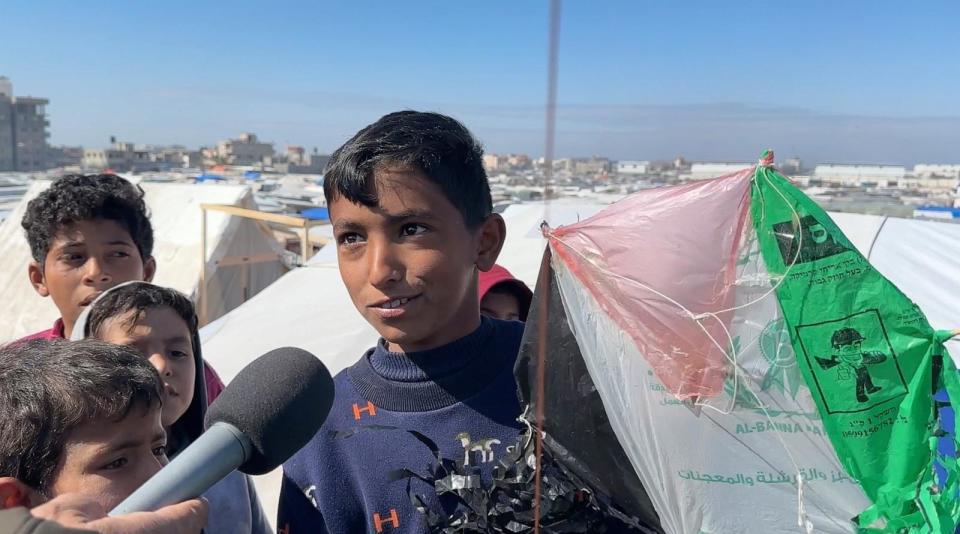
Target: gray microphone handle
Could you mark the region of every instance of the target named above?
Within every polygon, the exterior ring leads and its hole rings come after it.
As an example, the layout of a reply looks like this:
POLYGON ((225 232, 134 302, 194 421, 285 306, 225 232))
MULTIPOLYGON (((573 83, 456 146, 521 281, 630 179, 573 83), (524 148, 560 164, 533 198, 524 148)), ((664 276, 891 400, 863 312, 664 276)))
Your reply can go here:
POLYGON ((154 511, 162 507, 198 497, 248 460, 254 452, 250 440, 235 427, 227 423, 217 422, 132 494, 109 513, 110 517, 135 512, 154 511))

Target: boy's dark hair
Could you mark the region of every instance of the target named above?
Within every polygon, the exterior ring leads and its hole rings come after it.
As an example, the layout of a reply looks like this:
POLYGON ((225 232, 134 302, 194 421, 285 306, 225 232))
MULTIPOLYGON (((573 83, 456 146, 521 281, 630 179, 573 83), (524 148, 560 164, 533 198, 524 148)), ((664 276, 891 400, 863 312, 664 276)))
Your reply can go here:
POLYGON ((123 419, 134 407, 149 408, 161 402, 162 383, 154 367, 134 349, 93 340, 71 342, 64 340, 34 340, 0 348, 0 476, 11 476, 43 493, 47 492, 69 434, 77 427, 90 421, 123 419))
POLYGON ((333 153, 325 171, 324 192, 328 204, 341 196, 351 202, 373 207, 378 203, 374 175, 377 170, 385 166, 408 167, 419 171, 440 188, 444 195, 460 212, 468 229, 477 228, 492 212, 492 201, 489 184, 484 168, 482 147, 461 123, 452 118, 432 112, 402 111, 388 114, 364 128, 333 153))
POLYGON ((125 326, 130 327, 140 319, 147 310, 164 307, 172 309, 186 324, 193 335, 198 331, 198 320, 192 303, 187 297, 174 289, 166 288, 143 282, 134 282, 118 286, 105 293, 93 306, 85 326, 85 335, 100 338, 101 330, 111 319, 118 318, 129 312, 133 312, 125 326))
POLYGON ((144 262, 151 257, 154 241, 153 231, 144 199, 144 191, 139 187, 118 176, 110 174, 73 175, 65 176, 53 182, 51 187, 29 202, 22 223, 34 260, 42 265, 49 250, 50 242, 64 227, 77 222, 101 219, 115 221, 129 233, 144 262))

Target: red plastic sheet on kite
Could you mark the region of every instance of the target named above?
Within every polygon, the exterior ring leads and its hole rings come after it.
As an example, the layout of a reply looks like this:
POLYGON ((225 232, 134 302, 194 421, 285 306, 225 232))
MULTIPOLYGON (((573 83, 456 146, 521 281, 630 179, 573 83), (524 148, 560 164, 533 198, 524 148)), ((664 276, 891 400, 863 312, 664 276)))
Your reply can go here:
POLYGON ((727 356, 730 309, 733 305, 737 255, 750 207, 751 180, 755 171, 751 168, 718 179, 636 193, 579 223, 549 231, 551 248, 592 294, 602 308, 637 345, 665 387, 679 399, 710 398, 720 393, 729 368, 727 356))

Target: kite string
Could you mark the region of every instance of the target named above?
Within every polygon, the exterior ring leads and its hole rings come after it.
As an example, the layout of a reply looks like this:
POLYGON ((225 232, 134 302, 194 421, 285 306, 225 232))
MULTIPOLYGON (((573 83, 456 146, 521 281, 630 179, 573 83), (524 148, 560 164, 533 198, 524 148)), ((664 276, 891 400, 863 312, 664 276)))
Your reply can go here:
MULTIPOLYGON (((789 200, 769 178, 764 173, 764 177, 768 183, 778 194, 791 211, 798 239, 798 243, 795 254, 783 273, 772 287, 760 297, 738 306, 713 312, 695 313, 676 300, 661 292, 641 282, 610 271, 601 266, 593 259, 588 257, 558 236, 548 227, 545 232, 551 238, 582 258, 596 269, 609 277, 619 279, 629 284, 637 286, 666 300, 678 308, 697 324, 704 333, 734 367, 734 378, 733 393, 729 411, 724 411, 712 406, 697 403, 701 406, 707 406, 724 414, 728 415, 734 408, 739 388, 738 356, 736 348, 733 344, 732 337, 718 314, 740 310, 756 304, 772 295, 783 282, 799 260, 803 236, 800 230, 800 217, 798 212, 789 200), (726 334, 733 357, 728 354, 728 350, 723 348, 710 332, 702 324, 701 319, 712 318, 719 324, 726 334)), ((765 216, 765 199, 761 195, 761 215, 765 216)))
MULTIPOLYGON (((544 434, 545 372, 548 316, 550 285, 548 281, 550 274, 549 265, 543 261, 538 279, 538 293, 544 296, 539 304, 538 322, 537 380, 537 405, 536 412, 537 422, 540 426, 536 432, 535 454, 536 460, 534 495, 534 534, 539 534, 541 521, 543 434, 544 434)), ((561 5, 560 0, 551 0, 549 14, 549 28, 547 97, 545 125, 544 182, 545 219, 550 220, 550 205, 555 139, 558 60, 561 5)))
MULTIPOLYGON (((799 213, 794 206, 778 187, 772 182, 768 176, 764 173, 763 178, 767 181, 769 186, 783 199, 785 204, 792 211, 792 219, 795 230, 795 234, 798 238, 797 248, 794 256, 786 267, 782 275, 779 276, 775 284, 765 293, 756 299, 735 307, 717 311, 712 313, 717 314, 733 311, 736 311, 760 302, 775 292, 785 280, 798 262, 802 248, 803 233, 800 223, 800 218, 799 213)), ((765 218, 765 197, 760 195, 761 207, 761 213, 765 218)))

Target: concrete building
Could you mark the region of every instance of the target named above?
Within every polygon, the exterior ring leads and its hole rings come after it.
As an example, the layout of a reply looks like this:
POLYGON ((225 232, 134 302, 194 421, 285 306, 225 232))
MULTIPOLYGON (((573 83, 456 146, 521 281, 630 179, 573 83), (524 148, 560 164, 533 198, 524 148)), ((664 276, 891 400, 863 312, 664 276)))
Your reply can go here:
POLYGON ((650 162, 648 161, 625 160, 617 162, 616 172, 619 174, 638 175, 642 175, 648 172, 650 162))
POLYGON ((217 145, 217 157, 221 163, 240 166, 260 164, 266 159, 274 156, 274 149, 272 143, 268 143, 260 142, 255 134, 251 133, 244 133, 237 139, 233 139, 222 141, 217 145))
POLYGON ((303 147, 299 146, 288 146, 286 150, 285 162, 274 165, 275 170, 286 173, 295 174, 322 174, 330 158, 330 155, 321 155, 315 147, 312 153, 307 153, 303 147))
POLYGON ((483 165, 487 172, 506 170, 509 164, 509 159, 506 155, 490 154, 488 153, 483 155, 483 165))
POLYGON ((510 168, 515 169, 527 169, 532 167, 532 161, 530 157, 526 154, 510 154, 507 158, 507 163, 510 168))
POLYGON ((947 178, 960 178, 960 164, 916 164, 913 168, 912 175, 917 178, 925 178, 935 176, 947 178))
POLYGON ((8 78, 0 76, 0 171, 18 171, 25 172, 45 170, 49 168, 50 147, 48 143, 49 135, 48 131, 49 123, 46 116, 47 99, 39 98, 14 96, 12 84, 8 78))
POLYGON ((126 142, 116 142, 108 149, 85 149, 82 164, 84 168, 95 170, 109 170, 115 172, 140 172, 157 170, 157 164, 151 157, 150 151, 137 148, 134 144, 126 142))
POLYGON ((155 170, 162 170, 184 168, 198 168, 202 166, 202 156, 199 150, 192 150, 180 145, 174 145, 170 146, 150 146, 142 148, 148 152, 150 161, 154 164, 155 170))
POLYGON ((798 157, 791 157, 793 158, 788 158, 781 164, 777 166, 782 173, 789 175, 800 175, 803 171, 803 165, 801 159, 798 157))
MULTIPOLYGON (((0 171, 11 171, 16 170, 15 163, 13 133, 13 110, 12 99, 5 94, 0 94, 0 171)), ((5 80, 3 77, 0 81, 5 80)))
POLYGON ((77 146, 73 147, 69 146, 57 146, 50 149, 48 160, 51 168, 68 167, 78 166, 82 165, 84 154, 84 148, 77 146))
POLYGON ((509 170, 520 170, 532 168, 533 164, 533 160, 526 154, 513 154, 505 155, 488 153, 483 156, 483 160, 484 168, 489 172, 509 170))
POLYGON ((608 158, 594 156, 590 158, 574 158, 569 160, 572 166, 569 170, 575 173, 582 174, 597 174, 610 170, 611 166, 610 160, 608 158))
POLYGON ((818 164, 814 170, 814 177, 822 183, 843 186, 854 186, 897 187, 906 175, 906 168, 901 165, 871 165, 849 164, 818 164))
POLYGON ((955 190, 960 182, 956 176, 945 176, 937 174, 928 174, 919 176, 910 174, 898 182, 898 186, 902 189, 913 189, 926 191, 943 193, 955 190))

